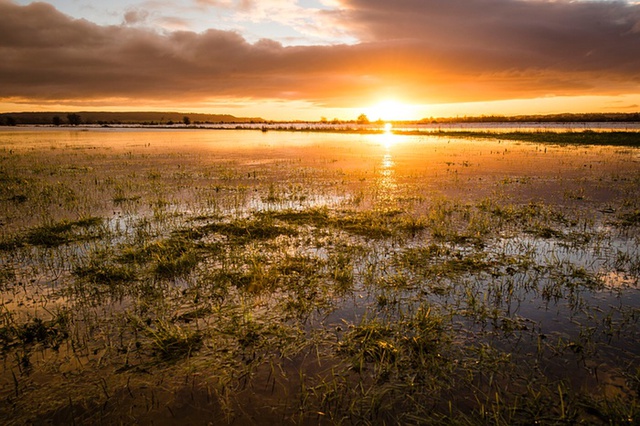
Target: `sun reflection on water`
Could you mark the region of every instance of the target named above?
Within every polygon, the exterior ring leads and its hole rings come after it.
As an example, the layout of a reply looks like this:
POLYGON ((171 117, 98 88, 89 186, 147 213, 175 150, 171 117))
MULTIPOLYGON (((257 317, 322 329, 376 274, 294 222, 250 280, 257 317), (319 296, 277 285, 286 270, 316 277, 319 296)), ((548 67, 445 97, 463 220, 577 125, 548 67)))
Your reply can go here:
POLYGON ((382 164, 383 175, 392 174, 393 172, 392 168, 395 164, 390 153, 386 153, 383 157, 382 164))
POLYGON ((397 186, 395 176, 395 168, 396 164, 393 159, 391 148, 398 142, 398 136, 392 133, 392 129, 393 127, 391 123, 386 123, 384 127, 384 131, 380 136, 381 145, 385 148, 384 152, 378 173, 378 177, 376 181, 376 187, 379 199, 379 200, 387 202, 393 201, 395 190, 396 192, 397 186))
POLYGON ((376 187, 379 199, 382 201, 392 201, 397 187, 395 176, 395 163, 390 152, 388 152, 382 157, 381 167, 378 173, 379 175, 376 181, 376 187))
POLYGON ((384 132, 381 136, 381 144, 387 149, 396 144, 398 140, 398 136, 392 132, 393 127, 392 123, 386 123, 384 126, 384 132))

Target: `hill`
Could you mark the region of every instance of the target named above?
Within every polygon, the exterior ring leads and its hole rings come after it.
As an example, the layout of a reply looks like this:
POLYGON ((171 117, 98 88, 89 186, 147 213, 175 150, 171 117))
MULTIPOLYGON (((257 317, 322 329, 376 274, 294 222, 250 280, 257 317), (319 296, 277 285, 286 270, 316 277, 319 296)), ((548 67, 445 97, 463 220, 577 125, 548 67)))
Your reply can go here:
POLYGON ((164 124, 183 123, 186 116, 190 123, 237 123, 264 122, 264 119, 255 117, 237 117, 227 114, 212 114, 169 112, 91 112, 86 111, 73 113, 65 112, 28 112, 6 113, 0 114, 0 124, 53 124, 58 116, 59 124, 69 124, 69 116, 73 114, 80 120, 78 124, 164 124))

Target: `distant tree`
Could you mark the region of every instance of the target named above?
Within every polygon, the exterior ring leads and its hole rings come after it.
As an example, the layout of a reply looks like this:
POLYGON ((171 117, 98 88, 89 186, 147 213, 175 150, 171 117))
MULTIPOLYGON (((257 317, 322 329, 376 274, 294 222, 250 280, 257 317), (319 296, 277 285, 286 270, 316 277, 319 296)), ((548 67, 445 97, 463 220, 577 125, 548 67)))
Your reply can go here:
POLYGON ((322 116, 320 120, 321 123, 327 123, 328 121, 326 117, 322 116))
POLYGON ((5 119, 5 124, 8 126, 16 126, 17 123, 15 118, 11 116, 6 116, 5 119))
POLYGON ((369 124, 370 121, 369 120, 366 114, 360 114, 357 119, 357 123, 360 124, 369 124))
POLYGON ((188 126, 189 125, 191 124, 191 121, 189 117, 188 116, 184 116, 183 119, 183 123, 188 126))
POLYGON ((81 124, 81 116, 75 113, 69 113, 71 114, 67 114, 67 120, 70 125, 77 125, 81 124))
POLYGON ((174 122, 172 120, 168 120, 170 121, 167 121, 167 125, 172 126, 174 125, 174 122))
POLYGON ((52 120, 53 125, 58 126, 60 126, 62 122, 61 118, 57 115, 53 117, 52 120))

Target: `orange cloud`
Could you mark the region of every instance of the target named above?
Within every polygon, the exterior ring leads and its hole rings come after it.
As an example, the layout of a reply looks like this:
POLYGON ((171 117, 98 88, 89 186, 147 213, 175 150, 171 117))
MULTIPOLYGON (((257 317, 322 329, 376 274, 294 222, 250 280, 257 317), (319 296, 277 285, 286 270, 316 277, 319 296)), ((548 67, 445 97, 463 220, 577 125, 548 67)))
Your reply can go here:
MULTIPOLYGON (((353 45, 301 46, 285 47, 269 39, 250 44, 239 33, 212 29, 202 33, 182 31, 162 32, 126 26, 102 26, 68 17, 44 2, 21 7, 7 0, 0 0, 0 82, 0 100, 32 102, 98 102, 111 99, 148 100, 152 102, 203 102, 221 98, 300 100, 326 106, 354 106, 369 102, 379 93, 391 93, 396 97, 415 102, 462 102, 560 95, 607 95, 640 91, 640 6, 621 2, 556 2, 501 0, 397 0, 341 0, 341 10, 322 12, 325 19, 357 36, 361 42, 353 45)), ((130 16, 134 22, 145 15, 130 16)))

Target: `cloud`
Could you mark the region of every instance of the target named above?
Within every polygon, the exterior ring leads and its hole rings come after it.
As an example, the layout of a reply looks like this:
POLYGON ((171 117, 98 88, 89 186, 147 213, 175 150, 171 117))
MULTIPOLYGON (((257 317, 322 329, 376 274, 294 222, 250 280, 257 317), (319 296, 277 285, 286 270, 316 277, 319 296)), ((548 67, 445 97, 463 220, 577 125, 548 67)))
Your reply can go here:
POLYGON ((223 8, 232 9, 245 10, 249 8, 255 3, 254 0, 196 0, 196 4, 204 6, 222 7, 223 8))
POLYGON ((345 39, 345 32, 334 27, 324 13, 325 9, 304 6, 297 0, 196 0, 196 4, 215 10, 221 10, 231 13, 228 17, 229 21, 246 24, 275 23, 299 33, 303 37, 296 37, 301 39, 305 37, 317 40, 328 40, 345 39))
MULTIPOLYGON (((84 20, 74 20, 44 2, 21 7, 6 0, 0 0, 0 82, 0 100, 56 102, 144 99, 154 102, 200 102, 238 98, 255 99, 303 100, 326 106, 359 106, 383 95, 421 103, 489 100, 559 95, 637 93, 640 81, 640 34, 635 29, 640 21, 640 6, 619 2, 599 2, 579 3, 562 1, 468 0, 341 0, 341 9, 323 12, 325 18, 362 40, 354 45, 284 46, 270 39, 250 44, 240 33, 213 29, 200 33, 184 31, 160 32, 135 26, 100 26, 84 20)), ((131 15, 132 23, 145 17, 131 15)))
POLYGON ((132 8, 126 11, 124 15, 124 24, 129 25, 134 25, 146 22, 149 16, 149 12, 145 10, 137 9, 132 8))
POLYGON ((341 0, 342 10, 334 12, 337 23, 354 31, 360 40, 367 42, 398 41, 405 45, 413 43, 457 63, 487 71, 511 69, 518 70, 535 68, 549 70, 578 71, 597 70, 640 71, 640 40, 637 29, 640 22, 640 6, 618 1, 596 1, 584 2, 562 1, 485 0, 400 0, 392 2, 381 0, 341 0))
POLYGON ((178 9, 172 9, 171 4, 167 3, 160 3, 156 1, 145 1, 135 7, 131 7, 126 10, 123 16, 122 25, 151 28, 167 31, 185 30, 189 30, 191 24, 189 20, 182 18, 178 9))

